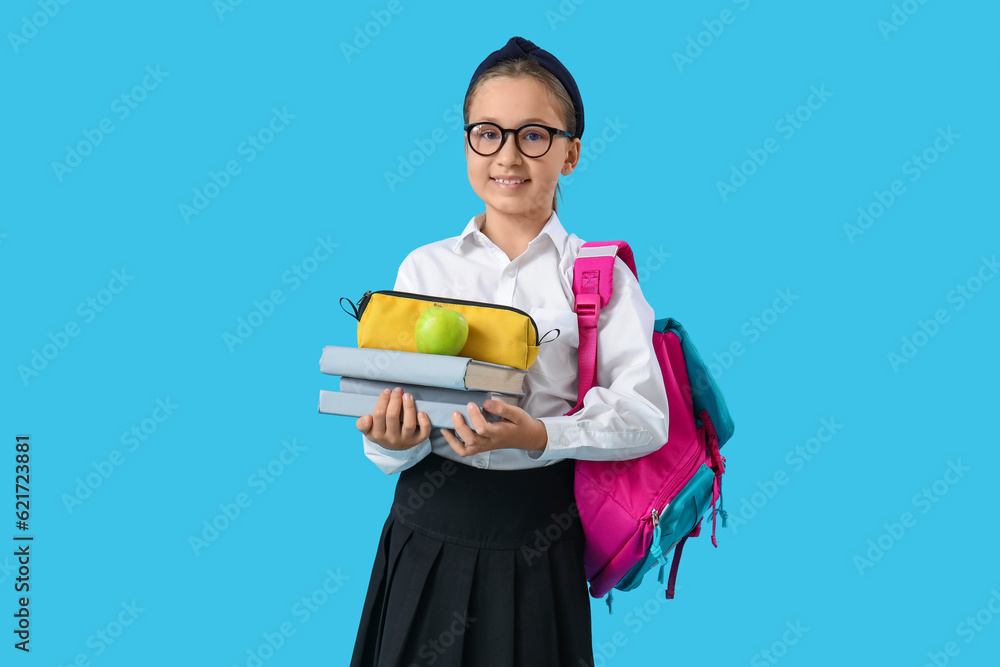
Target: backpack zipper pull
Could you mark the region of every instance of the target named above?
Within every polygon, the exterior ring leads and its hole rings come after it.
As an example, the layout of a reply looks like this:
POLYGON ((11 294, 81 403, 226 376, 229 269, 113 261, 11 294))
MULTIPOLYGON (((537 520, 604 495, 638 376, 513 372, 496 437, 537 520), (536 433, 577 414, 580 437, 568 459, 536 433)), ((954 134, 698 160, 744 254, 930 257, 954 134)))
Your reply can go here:
POLYGON ((654 508, 651 512, 651 520, 654 530, 649 552, 661 566, 661 573, 660 577, 662 580, 662 569, 666 562, 660 546, 661 530, 659 523, 659 512, 654 508))

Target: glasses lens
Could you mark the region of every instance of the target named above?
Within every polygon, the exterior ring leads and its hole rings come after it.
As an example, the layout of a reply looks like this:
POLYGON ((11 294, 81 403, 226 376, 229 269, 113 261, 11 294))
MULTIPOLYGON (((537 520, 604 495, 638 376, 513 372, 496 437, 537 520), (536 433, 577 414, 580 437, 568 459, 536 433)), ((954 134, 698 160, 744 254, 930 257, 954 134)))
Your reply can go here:
POLYGON ((495 153, 499 148, 502 141, 503 135, 499 127, 490 123, 480 123, 469 129, 469 142, 471 147, 478 153, 485 155, 489 155, 495 153))
POLYGON ((526 126, 519 131, 518 136, 518 142, 521 149, 524 154, 529 157, 539 157, 546 153, 550 146, 552 137, 548 130, 539 126, 526 126))

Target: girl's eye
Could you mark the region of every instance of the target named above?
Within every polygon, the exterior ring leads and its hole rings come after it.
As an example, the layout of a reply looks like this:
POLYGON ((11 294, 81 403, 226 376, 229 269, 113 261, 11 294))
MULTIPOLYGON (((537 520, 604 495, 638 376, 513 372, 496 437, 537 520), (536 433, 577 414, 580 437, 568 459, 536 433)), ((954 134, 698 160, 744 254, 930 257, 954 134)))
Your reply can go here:
POLYGON ((476 139, 477 138, 484 141, 499 141, 499 133, 497 132, 497 128, 489 126, 481 126, 474 129, 476 139))
POLYGON ((545 132, 540 129, 529 128, 522 131, 520 140, 531 143, 536 143, 544 141, 546 136, 545 132))

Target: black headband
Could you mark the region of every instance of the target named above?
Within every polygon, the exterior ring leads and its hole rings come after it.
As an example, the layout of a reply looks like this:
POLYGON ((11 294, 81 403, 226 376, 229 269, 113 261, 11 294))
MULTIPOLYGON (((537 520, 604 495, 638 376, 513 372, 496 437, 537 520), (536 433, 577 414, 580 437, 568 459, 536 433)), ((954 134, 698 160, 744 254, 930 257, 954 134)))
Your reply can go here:
POLYGON ((575 81, 567 69, 556 57, 527 40, 521 37, 512 37, 502 48, 490 54, 477 68, 471 80, 466 94, 466 98, 477 80, 486 70, 501 61, 528 59, 533 60, 556 77, 565 88, 573 104, 576 120, 576 128, 575 137, 581 137, 584 129, 584 111, 581 97, 575 81))

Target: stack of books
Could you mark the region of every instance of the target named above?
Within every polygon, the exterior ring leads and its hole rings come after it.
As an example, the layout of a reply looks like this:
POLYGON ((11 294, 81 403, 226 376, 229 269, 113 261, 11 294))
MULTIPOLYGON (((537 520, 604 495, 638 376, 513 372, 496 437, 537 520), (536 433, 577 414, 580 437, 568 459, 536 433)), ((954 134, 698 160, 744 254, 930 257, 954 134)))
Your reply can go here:
POLYGON ((463 415, 467 424, 472 424, 467 405, 470 401, 476 403, 488 421, 499 421, 500 417, 484 411, 482 405, 486 399, 498 400, 518 407, 524 395, 526 370, 463 357, 370 348, 325 346, 320 362, 320 369, 324 374, 341 376, 339 391, 320 390, 319 413, 359 417, 373 412, 379 396, 384 389, 398 386, 413 396, 416 410, 428 414, 433 427, 453 429, 454 425, 451 415, 455 410, 463 415))

